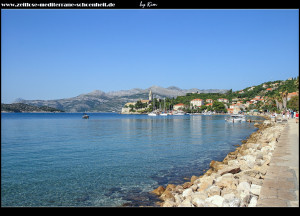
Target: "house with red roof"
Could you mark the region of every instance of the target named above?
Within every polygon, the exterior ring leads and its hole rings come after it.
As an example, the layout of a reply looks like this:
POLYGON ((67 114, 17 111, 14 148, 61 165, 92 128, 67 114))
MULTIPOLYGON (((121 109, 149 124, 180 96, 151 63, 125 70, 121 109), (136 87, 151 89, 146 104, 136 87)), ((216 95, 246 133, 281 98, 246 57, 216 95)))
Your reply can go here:
POLYGON ((299 93, 297 92, 291 92, 293 93, 288 93, 287 98, 288 102, 292 97, 296 96, 299 96, 299 93))
POLYGON ((230 101, 228 99, 224 98, 219 98, 218 101, 221 102, 228 103, 230 101))
POLYGON ((206 99, 206 103, 213 103, 213 100, 211 99, 206 99))
POLYGON ((173 106, 173 110, 177 110, 182 109, 186 106, 182 103, 178 103, 180 104, 177 104, 173 106))
POLYGON ((203 105, 204 105, 204 101, 201 99, 194 99, 190 101, 191 105, 191 106, 195 107, 193 106, 199 107, 203 105))

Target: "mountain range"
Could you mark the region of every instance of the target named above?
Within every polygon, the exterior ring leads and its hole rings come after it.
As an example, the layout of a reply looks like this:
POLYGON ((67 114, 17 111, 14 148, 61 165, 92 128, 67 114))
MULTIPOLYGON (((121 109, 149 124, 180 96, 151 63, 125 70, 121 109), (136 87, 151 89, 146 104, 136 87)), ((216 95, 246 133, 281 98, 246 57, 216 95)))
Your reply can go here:
POLYGON ((79 95, 75 97, 53 100, 30 100, 18 99, 14 102, 28 104, 36 106, 46 106, 51 107, 62 110, 66 112, 120 112, 122 107, 128 102, 132 102, 141 99, 148 99, 150 89, 155 98, 162 98, 166 97, 170 98, 184 95, 187 93, 197 92, 200 93, 225 93, 229 90, 221 89, 211 89, 201 90, 196 88, 188 89, 181 89, 177 87, 173 86, 165 88, 158 86, 152 86, 146 89, 133 88, 135 89, 106 92, 100 90, 96 90, 89 93, 79 95))

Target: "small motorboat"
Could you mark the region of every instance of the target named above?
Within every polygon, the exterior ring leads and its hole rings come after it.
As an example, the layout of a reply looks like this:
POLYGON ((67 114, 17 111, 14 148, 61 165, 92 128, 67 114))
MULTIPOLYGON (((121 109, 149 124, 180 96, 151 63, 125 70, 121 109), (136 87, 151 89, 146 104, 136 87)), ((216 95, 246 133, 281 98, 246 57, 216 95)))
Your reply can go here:
POLYGON ((168 113, 164 112, 163 112, 159 115, 162 116, 168 116, 168 113))
POLYGON ((241 115, 232 115, 228 118, 224 120, 228 122, 234 122, 232 123, 236 122, 239 122, 246 121, 245 118, 245 116, 241 115))
POLYGON ((157 113, 153 112, 152 112, 147 115, 149 116, 157 116, 157 113))
POLYGON ((88 116, 85 112, 82 117, 84 119, 89 119, 89 114, 88 116))

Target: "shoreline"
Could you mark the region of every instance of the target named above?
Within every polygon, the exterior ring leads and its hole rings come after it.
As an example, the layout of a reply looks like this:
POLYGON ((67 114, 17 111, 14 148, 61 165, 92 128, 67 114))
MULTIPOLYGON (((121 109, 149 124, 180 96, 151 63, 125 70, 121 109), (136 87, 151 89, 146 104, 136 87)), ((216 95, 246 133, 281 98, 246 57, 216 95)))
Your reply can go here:
POLYGON ((160 186, 149 193, 154 194, 161 200, 155 204, 161 207, 255 207, 259 196, 261 187, 272 157, 272 153, 274 150, 282 131, 286 126, 286 124, 273 122, 269 116, 263 115, 258 115, 266 119, 260 123, 254 123, 258 130, 254 132, 245 140, 243 140, 233 152, 229 152, 222 161, 211 161, 209 168, 202 176, 192 176, 190 180, 180 185, 168 184, 166 187, 160 186))

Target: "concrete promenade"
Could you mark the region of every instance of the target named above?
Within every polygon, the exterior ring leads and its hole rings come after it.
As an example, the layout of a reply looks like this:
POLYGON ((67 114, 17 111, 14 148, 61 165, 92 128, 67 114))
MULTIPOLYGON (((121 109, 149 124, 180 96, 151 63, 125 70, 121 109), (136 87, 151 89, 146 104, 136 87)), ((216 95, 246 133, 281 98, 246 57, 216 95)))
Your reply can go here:
POLYGON ((295 124, 295 119, 291 119, 286 123, 281 124, 288 124, 284 129, 279 139, 275 149, 273 153, 272 158, 261 189, 258 201, 256 207, 299 207, 299 123, 295 124))

